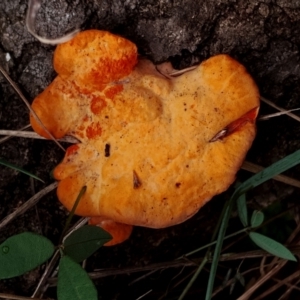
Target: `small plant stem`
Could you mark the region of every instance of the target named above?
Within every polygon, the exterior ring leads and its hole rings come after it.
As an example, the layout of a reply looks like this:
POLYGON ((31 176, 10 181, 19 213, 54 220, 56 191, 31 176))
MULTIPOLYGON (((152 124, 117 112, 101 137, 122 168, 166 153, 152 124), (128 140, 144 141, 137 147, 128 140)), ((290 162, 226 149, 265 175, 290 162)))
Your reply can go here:
POLYGON ((64 239, 72 233, 83 226, 88 222, 89 218, 82 218, 76 222, 69 230, 67 230, 64 236, 63 241, 64 243, 64 239))
MULTIPOLYGON (((198 252, 216 244, 217 242, 216 240, 212 242, 194 250, 178 258, 179 259, 190 256, 198 252)), ((238 231, 224 237, 224 240, 235 236, 240 234, 241 233, 246 232, 252 229, 252 227, 250 226, 248 227, 246 227, 238 231)))
MULTIPOLYGON (((142 276, 137 278, 129 284, 131 286, 135 283, 139 281, 160 270, 164 270, 172 268, 181 268, 185 267, 194 268, 201 264, 204 259, 204 257, 191 260, 182 260, 184 259, 152 264, 146 266, 138 267, 129 267, 120 269, 118 268, 113 268, 95 271, 88 273, 91 279, 95 279, 104 278, 112 276, 131 274, 145 272, 149 272, 142 276)), ((247 259, 267 257, 273 257, 273 255, 263 250, 253 250, 248 252, 236 253, 225 253, 220 256, 220 261, 234 261, 238 260, 247 259)), ((291 246, 290 249, 294 255, 300 255, 300 246, 291 246)), ((57 277, 52 277, 48 279, 49 286, 55 286, 57 283, 57 277)), ((207 263, 211 262, 211 258, 209 256, 207 263)), ((271 263, 265 266, 274 266, 271 263)), ((260 268, 258 266, 255 270, 260 268)))
MULTIPOLYGON (((207 246, 209 247, 206 252, 205 256, 191 279, 188 284, 185 288, 181 294, 179 299, 182 300, 185 296, 190 288, 197 278, 207 262, 211 255, 211 246, 207 246)), ((216 237, 218 233, 219 229, 222 224, 223 220, 227 210, 227 205, 224 205, 223 209, 219 218, 211 239, 212 241, 215 240, 216 237)))
POLYGON ((75 213, 77 207, 82 197, 86 191, 87 187, 85 186, 83 186, 78 195, 70 213, 68 217, 65 225, 60 238, 59 243, 60 244, 62 243, 63 239, 64 236, 68 229, 72 219, 75 213))
POLYGON ((193 284, 204 267, 208 260, 207 256, 206 255, 197 269, 193 276, 178 299, 178 300, 182 300, 185 296, 190 288, 193 284))
MULTIPOLYGON (((299 205, 297 205, 295 204, 284 211, 276 215, 265 221, 259 226, 255 228, 249 228, 253 231, 255 231, 274 221, 287 213, 291 210, 295 208, 295 207, 299 205)), ((223 248, 223 252, 230 248, 230 247, 243 239, 249 235, 246 234, 242 236, 241 236, 237 239, 232 242, 233 243, 228 244, 223 248)), ((226 236, 224 239, 227 238, 226 236)))
POLYGON ((225 234, 230 216, 233 206, 234 202, 235 204, 237 197, 235 193, 225 205, 223 211, 224 211, 220 227, 219 229, 217 241, 213 257, 213 259, 209 275, 209 278, 207 286, 205 300, 210 300, 211 298, 214 282, 220 256, 223 243, 225 234))
POLYGON ((56 251, 52 258, 50 262, 47 266, 36 288, 32 296, 33 297, 38 297, 43 286, 44 286, 57 263, 58 259, 60 258, 60 254, 59 250, 56 250, 56 251))
MULTIPOLYGON (((293 206, 292 206, 286 210, 271 218, 262 223, 261 225, 255 228, 253 228, 250 226, 244 228, 240 230, 228 235, 224 237, 224 241, 225 240, 240 234, 252 230, 256 231, 258 229, 272 222, 280 217, 284 215, 294 208, 295 208, 296 205, 295 205, 293 206)), ((178 259, 182 259, 182 258, 190 256, 198 252, 216 244, 217 242, 216 240, 203 246, 185 254, 177 258, 178 259)), ((244 238, 248 235, 245 235, 241 238, 244 238)), ((224 250, 228 248, 227 246, 226 248, 222 250, 224 250)))

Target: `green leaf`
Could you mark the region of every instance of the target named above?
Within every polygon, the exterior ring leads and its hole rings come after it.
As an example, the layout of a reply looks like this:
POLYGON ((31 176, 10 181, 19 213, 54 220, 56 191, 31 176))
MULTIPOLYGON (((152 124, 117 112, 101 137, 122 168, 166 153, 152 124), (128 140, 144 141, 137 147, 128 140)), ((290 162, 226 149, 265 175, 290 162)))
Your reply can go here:
POLYGON ((247 195, 244 194, 240 195, 237 201, 238 214, 240 219, 244 227, 247 227, 248 225, 248 217, 246 201, 246 196, 247 195))
POLYGON ((31 177, 44 183, 44 181, 35 175, 17 166, 6 161, 7 160, 0 159, 0 164, 15 170, 19 172, 23 173, 31 177))
POLYGON ((52 256, 54 251, 54 247, 52 243, 46 238, 42 236, 29 232, 25 232, 20 234, 15 235, 9 238, 0 245, 0 279, 9 278, 21 275, 28 271, 32 270, 43 263, 52 256))
POLYGON ((72 258, 76 262, 80 262, 82 261, 91 255, 102 246, 107 242, 111 240, 111 235, 101 228, 97 226, 85 225, 72 233, 66 239, 64 243, 64 253, 72 258))
POLYGON ((251 225, 254 229, 255 228, 259 226, 263 223, 264 219, 264 215, 263 212, 255 210, 256 211, 253 211, 251 218, 251 225))
POLYGON ((96 288, 86 272, 82 269, 80 265, 75 262, 67 256, 64 256, 60 259, 58 277, 57 292, 58 300, 98 300, 97 292, 96 288))
POLYGON ((278 257, 289 260, 293 261, 297 261, 294 255, 285 246, 270 238, 255 232, 250 232, 249 235, 252 241, 258 246, 264 250, 278 257))

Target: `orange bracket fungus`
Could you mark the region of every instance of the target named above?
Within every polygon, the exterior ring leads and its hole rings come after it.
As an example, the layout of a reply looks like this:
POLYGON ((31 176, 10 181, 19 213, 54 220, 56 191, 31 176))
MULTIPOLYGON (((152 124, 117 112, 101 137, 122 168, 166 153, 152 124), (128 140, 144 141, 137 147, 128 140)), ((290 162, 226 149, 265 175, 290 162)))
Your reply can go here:
MULTIPOLYGON (((161 228, 181 223, 192 216, 215 195, 225 191, 233 181, 255 136, 255 121, 259 106, 259 92, 253 80, 242 65, 227 55, 217 55, 203 62, 193 70, 176 77, 164 76, 150 61, 143 59, 138 60, 136 46, 128 40, 104 31, 90 30, 79 33, 71 40, 58 46, 54 55, 54 67, 58 75, 50 85, 34 100, 32 107, 48 130, 57 138, 71 134, 81 142, 68 148, 63 160, 54 170, 54 176, 59 182, 57 193, 59 200, 70 211, 82 186, 88 187, 77 208, 76 215, 91 217, 90 223, 99 225, 111 233, 114 239, 108 245, 118 244, 130 236, 132 225, 161 228)), ((31 124, 35 131, 45 137, 49 136, 31 115, 31 124)), ((164 64, 161 68, 170 70, 170 65, 164 64)))

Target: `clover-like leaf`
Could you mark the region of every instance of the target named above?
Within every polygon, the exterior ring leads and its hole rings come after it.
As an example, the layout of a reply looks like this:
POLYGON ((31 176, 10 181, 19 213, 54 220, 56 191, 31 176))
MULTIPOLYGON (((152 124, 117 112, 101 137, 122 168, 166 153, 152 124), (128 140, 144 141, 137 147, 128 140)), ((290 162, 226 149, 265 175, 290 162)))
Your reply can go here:
MULTIPOLYGON (((259 106, 259 95, 257 87, 243 66, 227 55, 217 55, 203 62, 193 70, 177 77, 163 76, 162 72, 166 73, 173 70, 169 64, 156 67, 148 60, 142 59, 137 62, 137 48, 132 42, 104 31, 88 30, 78 34, 74 39, 58 46, 54 55, 54 67, 58 75, 50 85, 34 100, 32 107, 48 130, 57 138, 67 135, 74 135, 81 143, 69 147, 63 160, 54 170, 53 175, 59 182, 57 194, 59 199, 68 210, 72 209, 75 200, 82 186, 88 187, 76 210, 76 214, 91 217, 102 217, 118 223, 159 228, 170 226, 184 221, 194 214, 215 195, 227 189, 234 180, 237 172, 255 136, 255 121, 259 106)), ((31 123, 34 130, 47 138, 48 135, 32 116, 31 123)))
POLYGON ((248 226, 248 215, 246 201, 246 196, 247 195, 243 194, 242 195, 241 194, 237 200, 237 202, 238 214, 241 221, 244 226, 244 227, 248 226))
POLYGON ((80 265, 67 256, 64 256, 60 259, 58 277, 57 292, 58 300, 98 300, 97 291, 93 283, 86 272, 82 269, 80 265))
POLYGON ((285 246, 270 238, 258 233, 254 232, 250 232, 249 235, 252 241, 258 246, 264 250, 278 257, 289 260, 293 261, 297 261, 294 255, 285 246))
POLYGON ((80 262, 87 258, 91 255, 102 246, 106 243, 111 240, 111 235, 101 228, 97 226, 89 225, 85 225, 72 233, 67 237, 64 243, 64 253, 74 260, 76 262, 80 262))
POLYGON ((9 278, 21 275, 28 271, 32 270, 43 263, 51 257, 54 251, 54 247, 52 243, 46 238, 42 236, 32 233, 28 232, 24 232, 13 236, 4 241, 0 246, 0 279, 9 278))
POLYGON ((251 225, 254 229, 255 228, 259 226, 263 223, 264 219, 264 215, 263 212, 255 210, 256 211, 253 211, 251 218, 251 225))

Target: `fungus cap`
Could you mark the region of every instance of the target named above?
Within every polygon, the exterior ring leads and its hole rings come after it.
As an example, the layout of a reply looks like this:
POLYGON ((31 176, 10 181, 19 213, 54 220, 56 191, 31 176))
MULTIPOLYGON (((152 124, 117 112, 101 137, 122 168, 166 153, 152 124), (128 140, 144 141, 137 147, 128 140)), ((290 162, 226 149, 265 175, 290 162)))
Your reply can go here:
MULTIPOLYGON (((58 46, 53 59, 58 76, 34 101, 32 107, 50 132, 57 138, 67 135, 73 135, 82 142, 69 147, 63 160, 54 170, 54 177, 60 181, 57 192, 59 199, 67 209, 71 209, 82 186, 87 186, 87 190, 77 207, 76 214, 83 216, 95 217, 120 223, 157 228, 166 227, 180 223, 191 217, 208 201, 215 195, 225 191, 233 181, 255 136, 255 122, 259 105, 259 92, 253 80, 242 65, 227 55, 217 55, 201 63, 197 68, 178 77, 170 78, 159 73, 154 65, 148 60, 141 60, 136 64, 137 53, 135 45, 124 39, 106 32, 92 30, 83 32, 69 42, 58 46)), ((31 123, 35 131, 46 137, 48 136, 31 116, 31 123)))

